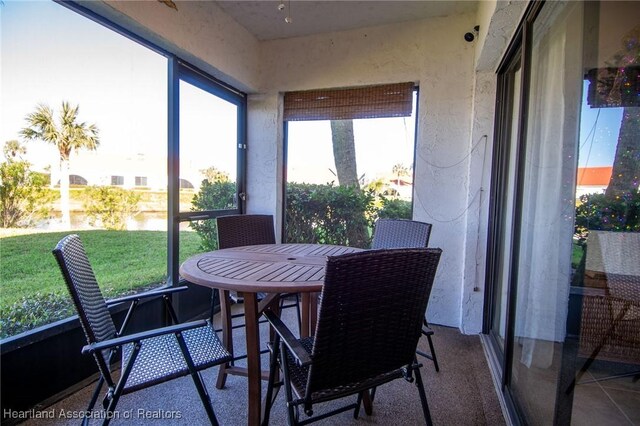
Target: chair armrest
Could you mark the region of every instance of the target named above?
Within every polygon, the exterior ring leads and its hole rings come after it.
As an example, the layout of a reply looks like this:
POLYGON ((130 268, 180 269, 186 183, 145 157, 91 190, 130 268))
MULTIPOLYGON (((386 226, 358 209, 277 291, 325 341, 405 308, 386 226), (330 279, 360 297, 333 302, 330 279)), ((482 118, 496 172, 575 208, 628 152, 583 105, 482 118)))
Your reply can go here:
POLYGON ((310 355, 307 351, 277 315, 270 311, 265 311, 263 314, 267 319, 276 332, 281 338, 296 360, 296 362, 300 367, 310 365, 312 362, 310 355))
POLYGON ((125 344, 134 342, 138 342, 142 340, 168 334, 174 334, 195 328, 202 327, 209 323, 205 320, 196 321, 164 327, 118 337, 87 345, 82 348, 82 354, 87 354, 124 345, 125 344))
POLYGON ((189 288, 187 286, 183 286, 179 287, 169 287, 165 289, 126 296, 106 301, 107 306, 112 306, 116 304, 132 301, 148 298, 155 297, 187 290, 189 288))

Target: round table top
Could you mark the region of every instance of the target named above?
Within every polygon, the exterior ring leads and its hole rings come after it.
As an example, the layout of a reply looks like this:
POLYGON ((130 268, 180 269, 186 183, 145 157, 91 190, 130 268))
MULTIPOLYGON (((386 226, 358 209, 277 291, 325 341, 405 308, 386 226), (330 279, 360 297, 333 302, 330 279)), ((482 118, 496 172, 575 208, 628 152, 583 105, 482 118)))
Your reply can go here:
POLYGON ((180 275, 188 281, 203 286, 241 292, 283 293, 288 292, 316 292, 321 291, 324 280, 326 257, 361 251, 362 249, 342 246, 314 244, 266 244, 223 249, 192 256, 180 266, 180 275))

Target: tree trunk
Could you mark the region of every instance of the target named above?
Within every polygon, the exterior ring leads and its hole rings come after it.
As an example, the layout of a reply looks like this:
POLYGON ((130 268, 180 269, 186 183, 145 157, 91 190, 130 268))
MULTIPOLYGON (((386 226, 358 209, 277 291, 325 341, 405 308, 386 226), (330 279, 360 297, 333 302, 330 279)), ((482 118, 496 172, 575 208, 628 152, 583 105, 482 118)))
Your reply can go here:
POLYGON ((640 108, 636 107, 625 107, 623 113, 613 167, 611 179, 605 193, 606 196, 612 198, 630 192, 638 191, 638 187, 640 179, 640 108))
POLYGON ((356 161, 354 137, 353 124, 353 120, 333 120, 331 123, 332 138, 334 158, 339 185, 344 186, 354 186, 359 187, 357 172, 356 161))
MULTIPOLYGON (((334 158, 339 186, 351 186, 355 190, 360 190, 357 172, 357 168, 353 126, 353 120, 331 120, 332 139, 334 158)), ((346 229, 348 244, 355 247, 366 247, 368 244, 368 235, 364 213, 362 211, 362 218, 355 218, 346 224, 346 229)))
POLYGON ((69 167, 69 160, 61 158, 60 161, 60 207, 62 215, 61 222, 66 230, 71 230, 70 213, 70 190, 69 167))

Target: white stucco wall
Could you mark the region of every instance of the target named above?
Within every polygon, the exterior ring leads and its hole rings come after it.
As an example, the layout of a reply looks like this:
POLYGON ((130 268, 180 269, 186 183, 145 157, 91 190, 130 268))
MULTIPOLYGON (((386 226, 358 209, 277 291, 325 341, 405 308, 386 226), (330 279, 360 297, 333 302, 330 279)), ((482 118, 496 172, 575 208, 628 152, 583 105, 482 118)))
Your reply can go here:
POLYGON ((199 2, 179 2, 179 13, 157 2, 111 2, 87 2, 86 6, 177 54, 218 78, 248 93, 248 213, 274 213, 280 230, 282 213, 282 133, 281 94, 286 91, 413 81, 420 86, 414 196, 414 219, 434 223, 430 246, 442 247, 444 252, 429 306, 428 319, 433 323, 458 327, 468 334, 480 331, 484 285, 484 255, 486 248, 487 204, 495 93, 495 69, 519 17, 523 1, 480 2, 478 13, 297 38, 260 42, 209 1, 206 8, 199 2), (481 25, 480 35, 474 43, 467 43, 462 36, 475 25, 481 25))
MULTIPOLYGON (((415 166, 414 219, 434 223, 431 245, 443 248, 444 252, 428 310, 428 320, 434 323, 458 327, 465 333, 473 334, 481 331, 485 287, 484 278, 485 273, 488 209, 496 82, 495 71, 526 5, 523 1, 480 2, 478 14, 434 19, 328 34, 265 42, 261 44, 261 88, 272 96, 285 91, 413 81, 420 85, 418 128, 415 166), (480 35, 473 44, 465 42, 462 35, 475 25, 481 25, 480 35)), ((250 168, 256 173, 249 180, 249 193, 264 187, 264 182, 274 182, 267 192, 274 200, 267 201, 261 194, 259 209, 275 206, 276 217, 281 217, 281 183, 273 170, 250 162, 250 168)), ((252 140, 264 136, 248 134, 253 159, 270 158, 270 147, 252 140)), ((275 134, 281 131, 282 122, 278 120, 273 130, 261 125, 260 131, 275 134)))
POLYGON ((276 230, 276 239, 280 241, 282 226, 282 207, 283 151, 282 98, 277 92, 268 94, 257 94, 248 96, 248 110, 247 193, 247 213, 260 214, 274 214, 276 230))
POLYGON ((477 18, 477 22, 480 27, 480 36, 476 48, 476 71, 496 71, 500 61, 503 56, 506 49, 514 34, 517 25, 521 19, 529 2, 526 0, 484 0, 479 2, 477 18))
POLYGON ((491 172, 496 76, 493 72, 477 72, 474 79, 473 118, 471 125, 471 145, 469 149, 469 160, 468 164, 469 188, 467 195, 467 205, 464 265, 462 295, 460 302, 460 328, 464 333, 473 334, 481 332, 482 328, 482 315, 477 314, 483 310, 485 288, 485 274, 489 201, 491 172))
POLYGON ((464 333, 474 334, 482 331, 482 316, 477 313, 483 311, 484 295, 488 285, 485 281, 490 185, 493 148, 496 89, 497 77, 495 72, 513 35, 516 26, 525 10, 527 1, 493 1, 487 0, 479 3, 476 21, 480 28, 479 35, 474 43, 475 51, 475 69, 473 105, 471 127, 470 156, 468 164, 469 187, 467 203, 469 207, 466 217, 466 227, 464 265, 462 292, 460 303, 460 328, 464 333))
MULTIPOLYGON (((443 248, 444 252, 429 307, 428 318, 433 323, 461 327, 461 301, 463 289, 467 203, 470 191, 467 154, 470 148, 474 69, 474 45, 464 41, 463 34, 474 26, 475 15, 455 16, 327 34, 265 42, 261 46, 261 78, 263 90, 271 97, 286 91, 413 81, 420 85, 417 149, 415 172, 414 219, 434 223, 430 245, 443 248)), ((263 119, 258 127, 260 134, 249 131, 250 173, 263 170, 249 178, 248 194, 265 191, 273 197, 281 196, 280 183, 269 166, 254 163, 255 159, 269 163, 274 149, 264 142, 264 134, 278 134, 283 123, 279 119, 270 130, 263 119)), ((277 216, 281 214, 281 204, 260 196, 260 209, 275 205, 277 216)), ((480 303, 467 317, 480 324, 482 307, 480 303)), ((271 102, 260 106, 268 108, 275 106, 271 102)), ((265 111, 259 115, 274 116, 265 111)))

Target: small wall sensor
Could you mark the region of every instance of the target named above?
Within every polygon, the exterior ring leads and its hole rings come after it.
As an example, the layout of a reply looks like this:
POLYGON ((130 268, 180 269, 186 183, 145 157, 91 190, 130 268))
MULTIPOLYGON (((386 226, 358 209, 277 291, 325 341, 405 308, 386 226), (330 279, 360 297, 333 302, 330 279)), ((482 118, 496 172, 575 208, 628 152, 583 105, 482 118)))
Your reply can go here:
POLYGON ((469 42, 473 42, 478 35, 479 33, 479 26, 475 26, 472 32, 469 32, 465 33, 464 37, 465 41, 469 42))

